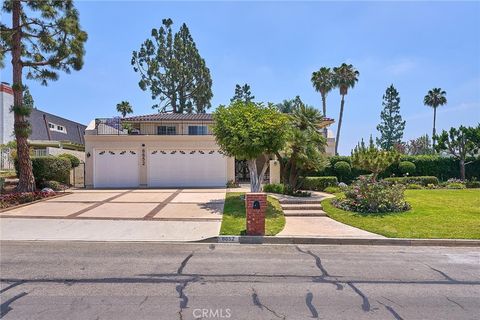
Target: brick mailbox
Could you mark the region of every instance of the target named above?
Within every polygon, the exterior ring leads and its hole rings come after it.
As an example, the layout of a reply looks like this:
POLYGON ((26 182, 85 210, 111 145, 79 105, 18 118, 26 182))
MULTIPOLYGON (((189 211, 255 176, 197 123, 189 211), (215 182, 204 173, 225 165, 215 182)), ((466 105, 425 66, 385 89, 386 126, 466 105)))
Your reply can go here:
POLYGON ((247 227, 246 231, 247 235, 254 236, 263 236, 265 233, 265 217, 267 206, 267 195, 264 193, 246 193, 245 199, 246 205, 246 209, 247 227))

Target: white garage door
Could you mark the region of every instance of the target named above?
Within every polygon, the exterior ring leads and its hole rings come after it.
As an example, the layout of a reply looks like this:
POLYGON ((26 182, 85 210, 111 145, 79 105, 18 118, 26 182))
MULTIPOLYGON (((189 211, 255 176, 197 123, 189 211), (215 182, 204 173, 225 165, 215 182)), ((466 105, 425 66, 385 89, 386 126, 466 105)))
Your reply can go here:
POLYGON ((113 187, 125 188, 126 187, 139 187, 139 151, 126 149, 124 150, 95 150, 94 167, 94 187, 100 188, 113 187))
POLYGON ((148 183, 149 187, 224 187, 227 181, 227 158, 217 151, 209 150, 149 150, 148 155, 148 183))

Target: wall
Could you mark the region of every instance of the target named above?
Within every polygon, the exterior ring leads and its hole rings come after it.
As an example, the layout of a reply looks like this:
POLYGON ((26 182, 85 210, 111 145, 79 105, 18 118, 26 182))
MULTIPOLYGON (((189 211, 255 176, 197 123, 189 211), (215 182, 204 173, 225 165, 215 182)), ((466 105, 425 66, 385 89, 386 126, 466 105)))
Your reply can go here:
MULTIPOLYGON (((218 150, 219 148, 215 140, 214 136, 208 135, 199 136, 181 135, 174 136, 142 135, 111 136, 105 135, 89 135, 85 135, 85 155, 90 154, 90 157, 85 157, 85 183, 87 188, 93 187, 93 157, 95 149, 125 149, 132 148, 141 150, 142 149, 154 148, 192 150, 218 150)), ((235 180, 234 158, 227 158, 227 180, 235 180)), ((140 171, 140 187, 147 187, 147 165, 142 165, 139 161, 140 171)))
POLYGON ((2 83, 0 86, 0 144, 5 144, 16 139, 13 137, 14 124, 14 116, 10 109, 13 104, 13 90, 8 86, 2 83))
POLYGON ((51 147, 47 147, 46 149, 46 153, 49 155, 57 156, 57 155, 66 153, 69 154, 76 156, 77 158, 83 162, 85 162, 85 152, 81 151, 71 150, 59 148, 51 147))

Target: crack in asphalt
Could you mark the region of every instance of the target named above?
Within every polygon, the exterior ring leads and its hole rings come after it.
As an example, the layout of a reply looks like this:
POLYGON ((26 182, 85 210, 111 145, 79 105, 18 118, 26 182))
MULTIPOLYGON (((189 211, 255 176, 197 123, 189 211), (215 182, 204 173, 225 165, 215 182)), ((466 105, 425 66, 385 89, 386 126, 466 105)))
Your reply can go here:
POLYGON ((306 299, 305 298, 306 304, 312 315, 312 318, 318 318, 319 317, 318 312, 312 303, 313 299, 313 295, 311 292, 307 292, 306 299))
POLYGON ((435 268, 431 267, 430 265, 426 264, 426 266, 430 268, 432 270, 442 275, 445 279, 453 282, 457 282, 458 280, 452 278, 444 272, 435 268))
POLYGON ((384 296, 382 296, 382 298, 399 306, 403 308, 403 305, 402 305, 395 301, 384 296))
POLYGON ((461 304, 457 302, 452 299, 451 299, 448 297, 446 297, 447 300, 453 303, 458 306, 462 309, 465 310, 465 309, 461 304))
POLYGON ((194 253, 193 252, 187 256, 181 263, 180 267, 177 269, 177 273, 178 275, 182 274, 183 270, 186 266, 188 262, 192 257, 194 253))
POLYGON ((392 315, 396 320, 405 320, 392 308, 394 307, 385 304, 377 300, 377 302, 385 307, 392 315))
POLYGON ((364 312, 368 312, 371 310, 371 306, 368 298, 365 294, 352 283, 351 282, 347 282, 347 285, 351 287, 355 293, 361 297, 363 301, 362 304, 362 309, 364 312))
POLYGON ((5 292, 11 289, 24 283, 26 282, 23 280, 19 280, 21 281, 17 281, 11 284, 3 289, 0 290, 0 294, 5 292))
POLYGON ((14 309, 11 307, 10 306, 13 302, 27 295, 29 293, 25 292, 23 292, 3 302, 0 306, 0 318, 2 318, 12 310, 14 309))
POLYGON ((149 296, 145 296, 145 298, 139 303, 138 307, 140 307, 148 300, 149 296))
POLYGON ((272 309, 263 304, 260 300, 259 297, 254 288, 252 288, 252 298, 253 304, 263 310, 264 308, 271 313, 277 318, 285 320, 286 318, 286 316, 284 315, 280 315, 272 309))

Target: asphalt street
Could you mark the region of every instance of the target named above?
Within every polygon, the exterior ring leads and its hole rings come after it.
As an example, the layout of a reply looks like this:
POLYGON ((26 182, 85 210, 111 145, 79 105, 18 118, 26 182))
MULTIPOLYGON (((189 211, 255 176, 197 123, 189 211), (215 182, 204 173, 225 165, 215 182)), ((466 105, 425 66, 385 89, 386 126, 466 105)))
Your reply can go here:
POLYGON ((184 244, 153 243, 15 242, 4 241, 0 244, 1 308, 2 319, 267 319, 480 319, 480 248, 294 245, 184 244))

